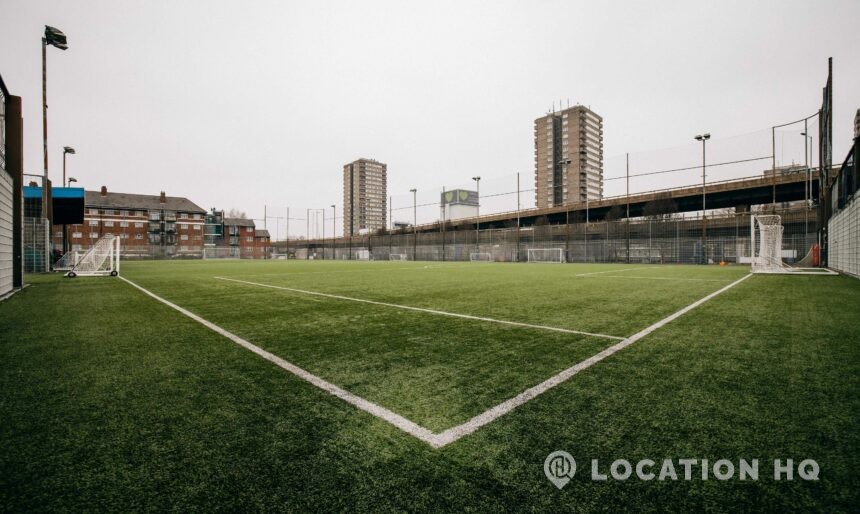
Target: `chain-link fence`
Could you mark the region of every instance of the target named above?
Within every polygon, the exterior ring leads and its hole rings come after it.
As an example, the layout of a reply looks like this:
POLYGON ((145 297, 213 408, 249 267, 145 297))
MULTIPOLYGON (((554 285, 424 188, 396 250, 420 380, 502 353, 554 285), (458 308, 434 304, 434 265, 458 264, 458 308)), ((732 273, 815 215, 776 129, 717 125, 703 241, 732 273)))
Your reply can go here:
POLYGON ((50 267, 53 256, 50 238, 50 226, 47 219, 28 217, 24 219, 23 227, 24 243, 24 268, 25 272, 45 272, 50 271, 50 267))
MULTIPOLYGON (((710 215, 704 220, 700 217, 673 217, 518 227, 478 230, 455 230, 413 233, 406 231, 324 241, 279 243, 278 251, 302 259, 364 259, 368 254, 375 260, 389 260, 391 255, 406 255, 409 260, 442 261, 469 261, 471 253, 489 253, 496 262, 528 261, 528 249, 560 248, 566 262, 697 263, 745 263, 750 253, 750 213, 732 213, 720 215, 710 215)), ((775 212, 783 217, 783 259, 790 264, 803 258, 817 240, 818 225, 815 211, 803 207, 775 212)))

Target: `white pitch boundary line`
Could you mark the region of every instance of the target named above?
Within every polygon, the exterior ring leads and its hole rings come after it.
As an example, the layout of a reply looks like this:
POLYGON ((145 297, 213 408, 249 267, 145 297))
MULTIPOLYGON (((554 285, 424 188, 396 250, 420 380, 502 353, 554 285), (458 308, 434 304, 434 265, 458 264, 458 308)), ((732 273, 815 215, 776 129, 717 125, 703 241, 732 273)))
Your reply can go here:
POLYGON ((589 358, 584 360, 531 388, 460 425, 446 430, 436 436, 437 443, 440 447, 451 443, 473 432, 550 389, 566 381, 579 372, 590 367, 617 352, 631 345, 660 328, 695 308, 747 279, 753 275, 749 274, 710 294, 635 334, 589 358))
POLYGON ((499 319, 449 312, 417 307, 349 297, 345 296, 305 290, 223 277, 216 276, 212 278, 261 287, 335 299, 369 304, 432 314, 501 324, 520 327, 544 330, 564 333, 590 336, 618 340, 623 340, 623 337, 588 332, 542 325, 538 325, 499 319))
POLYGON ((647 267, 642 267, 621 269, 617 269, 604 271, 577 274, 574 276, 580 277, 587 276, 604 274, 609 273, 623 272, 635 270, 652 269, 658 268, 658 266, 651 266, 647 267))
POLYGON ((385 408, 351 393, 267 351, 189 311, 155 294, 120 275, 119 278, 156 300, 168 306, 248 350, 269 361, 300 378, 374 416, 388 422, 403 431, 435 447, 439 447, 436 443, 436 435, 429 430, 385 408))
POLYGON ((748 274, 633 335, 589 358, 584 360, 537 385, 471 419, 465 423, 451 428, 437 434, 385 408, 346 391, 269 352, 264 350, 179 306, 158 296, 124 277, 119 278, 151 297, 258 355, 300 378, 364 411, 385 421, 435 448, 441 448, 475 431, 552 388, 566 381, 576 374, 640 340, 658 329, 752 276, 748 274))

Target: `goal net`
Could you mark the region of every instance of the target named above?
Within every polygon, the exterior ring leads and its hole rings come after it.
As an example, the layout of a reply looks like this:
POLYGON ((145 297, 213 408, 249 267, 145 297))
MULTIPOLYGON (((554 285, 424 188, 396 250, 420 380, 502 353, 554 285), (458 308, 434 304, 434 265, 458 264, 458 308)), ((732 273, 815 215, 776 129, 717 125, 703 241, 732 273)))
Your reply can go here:
POLYGON ((71 268, 66 275, 67 277, 108 275, 115 276, 119 274, 120 260, 120 238, 112 235, 103 237, 97 241, 95 245, 88 250, 71 268))
POLYGON ((391 253, 393 254, 389 254, 389 260, 394 261, 406 261, 409 259, 408 258, 407 254, 397 254, 391 253))
POLYGON ((54 264, 53 269, 56 271, 68 271, 72 269, 80 260, 83 257, 84 253, 78 250, 73 250, 66 253, 54 264))
POLYGON ((752 273, 789 274, 823 274, 836 275, 833 271, 822 268, 815 268, 793 267, 784 263, 782 258, 783 228, 780 215, 755 215, 751 217, 751 236, 750 245, 751 253, 750 260, 752 273))
POLYGON ((492 253, 484 253, 478 252, 476 253, 470 253, 470 262, 493 262, 492 253))
POLYGON ((549 263, 564 263, 563 249, 559 248, 545 248, 543 249, 528 249, 528 262, 549 263))
POLYGON ((372 256, 370 251, 365 249, 360 250, 356 250, 354 254, 354 259, 361 261, 368 261, 372 260, 372 256))

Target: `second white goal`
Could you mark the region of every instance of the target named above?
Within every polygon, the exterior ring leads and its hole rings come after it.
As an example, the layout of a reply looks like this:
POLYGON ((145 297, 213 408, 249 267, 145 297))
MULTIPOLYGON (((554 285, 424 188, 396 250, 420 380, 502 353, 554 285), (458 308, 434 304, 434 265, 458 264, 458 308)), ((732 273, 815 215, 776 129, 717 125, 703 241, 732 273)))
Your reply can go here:
POLYGON ((528 262, 547 263, 564 263, 564 251, 560 248, 546 248, 534 249, 527 249, 528 258, 528 262))
POLYGON ((470 253, 470 262, 493 262, 493 258, 491 253, 479 252, 470 253))

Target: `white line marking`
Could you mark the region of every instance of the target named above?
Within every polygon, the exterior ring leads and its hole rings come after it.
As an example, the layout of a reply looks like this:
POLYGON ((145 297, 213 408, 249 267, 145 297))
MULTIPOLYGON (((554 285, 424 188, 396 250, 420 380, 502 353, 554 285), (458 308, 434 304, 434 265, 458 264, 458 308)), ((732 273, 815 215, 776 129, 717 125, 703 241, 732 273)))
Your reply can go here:
POLYGON ((658 266, 650 266, 648 267, 642 267, 621 269, 617 269, 597 272, 586 273, 576 274, 575 276, 579 277, 586 276, 597 275, 609 273, 622 272, 635 270, 652 269, 658 268, 658 266))
POLYGON ((443 446, 473 432, 539 395, 571 378, 572 376, 636 342, 686 313, 747 279, 753 275, 749 274, 691 304, 635 334, 589 358, 584 360, 554 376, 460 425, 446 430, 436 436, 439 446, 443 446))
POLYGON ((273 285, 216 276, 212 278, 261 287, 329 298, 389 307, 432 314, 501 324, 520 327, 544 330, 564 333, 575 334, 619 340, 623 340, 623 337, 580 331, 569 329, 504 320, 436 310, 356 298, 299 289, 273 285))
POLYGON ((613 278, 636 279, 659 280, 686 281, 720 282, 726 282, 727 279, 700 279, 696 278, 668 277, 645 277, 625 275, 603 275, 601 276, 595 276, 590 278, 613 278))
POLYGON ((274 275, 281 276, 287 276, 313 274, 323 274, 346 273, 362 273, 383 272, 396 271, 413 270, 436 269, 442 267, 429 265, 427 266, 401 267, 395 268, 366 269, 354 270, 342 270, 320 271, 281 272, 277 273, 263 273, 257 275, 266 276, 274 275))
POLYGON ((353 394, 312 374, 305 370, 263 349, 171 302, 158 296, 124 277, 119 278, 151 297, 168 306, 228 339, 300 378, 372 415, 384 420, 405 432, 435 447, 439 447, 436 443, 436 436, 429 430, 387 409, 353 394))
POLYGON ((159 301, 287 371, 360 409, 385 421, 435 448, 440 448, 472 433, 550 389, 566 381, 576 374, 640 340, 658 329, 752 276, 748 274, 614 345, 580 362, 537 385, 459 425, 437 434, 387 409, 344 390, 271 353, 164 299, 123 277, 119 278, 151 297, 159 301))

